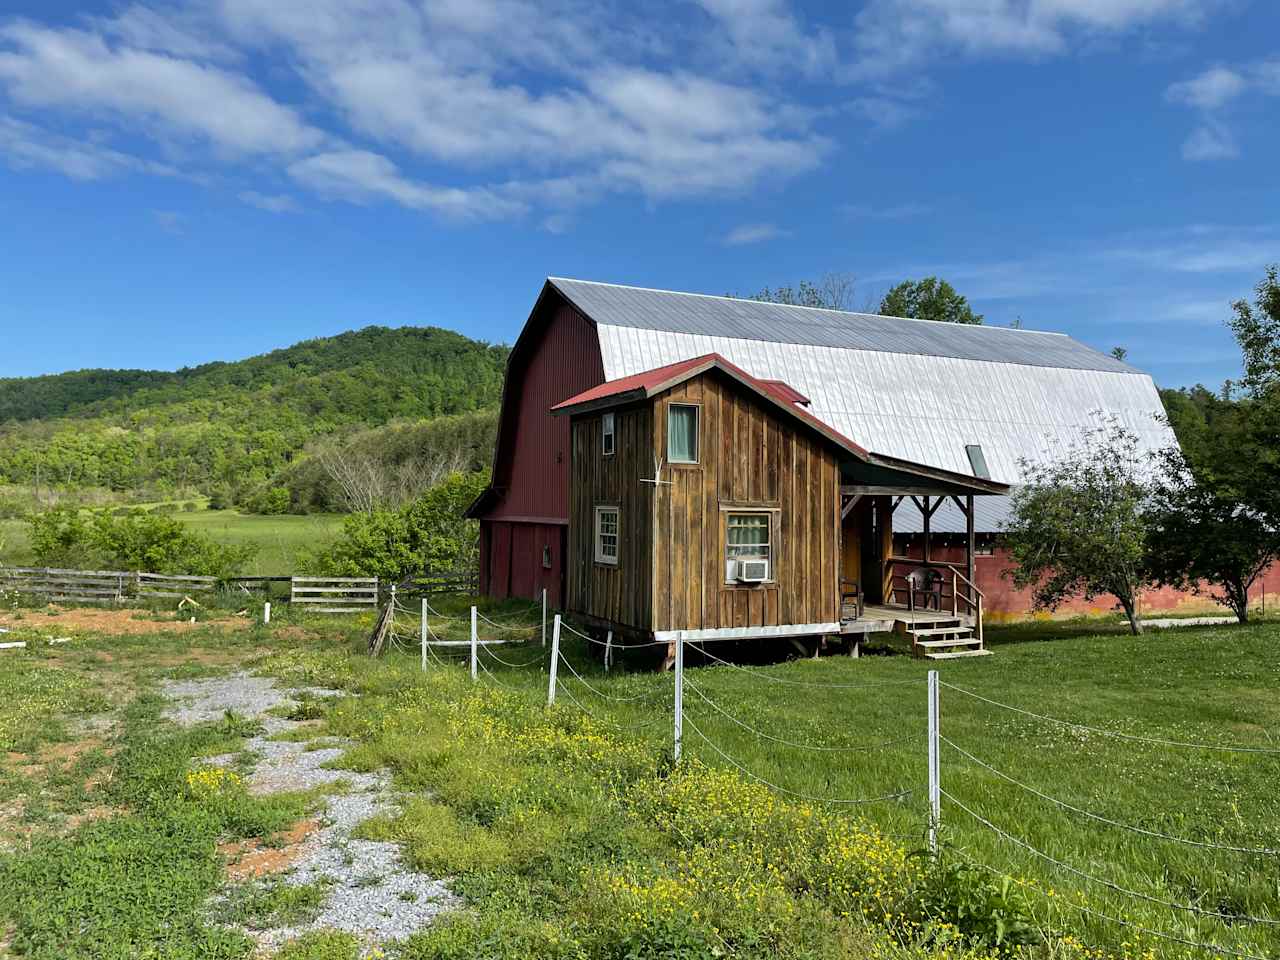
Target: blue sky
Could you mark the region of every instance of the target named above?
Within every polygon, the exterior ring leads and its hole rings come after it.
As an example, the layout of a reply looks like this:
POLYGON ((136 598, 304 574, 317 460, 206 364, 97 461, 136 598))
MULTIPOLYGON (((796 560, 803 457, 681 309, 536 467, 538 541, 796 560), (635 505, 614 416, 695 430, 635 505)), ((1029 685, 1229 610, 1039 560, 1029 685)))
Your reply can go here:
POLYGON ((241 356, 369 324, 441 324, 493 342, 514 339, 546 274, 715 293, 746 292, 837 272, 855 275, 860 305, 903 277, 948 277, 992 323, 1065 331, 1104 350, 1119 344, 1163 385, 1218 382, 1237 373, 1237 352, 1221 321, 1280 255, 1280 6, 1267 0, 885 0, 823 6, 775 0, 701 0, 665 5, 559 0, 175 0, 162 4, 8 0, 0 26, 0 377, 94 366, 166 368, 241 356))

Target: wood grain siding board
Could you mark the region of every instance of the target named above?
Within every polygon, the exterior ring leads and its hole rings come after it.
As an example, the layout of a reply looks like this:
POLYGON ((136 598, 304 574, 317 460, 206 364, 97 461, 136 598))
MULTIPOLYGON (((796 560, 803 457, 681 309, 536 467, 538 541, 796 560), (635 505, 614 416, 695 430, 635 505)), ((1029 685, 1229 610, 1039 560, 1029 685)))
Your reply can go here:
POLYGON ((568 609, 604 621, 646 631, 651 629, 652 527, 647 488, 640 480, 652 473, 652 414, 647 406, 616 411, 616 454, 608 458, 601 455, 600 415, 572 419, 572 479, 570 495, 568 609), (616 504, 619 509, 619 562, 615 566, 595 562, 595 506, 616 504))

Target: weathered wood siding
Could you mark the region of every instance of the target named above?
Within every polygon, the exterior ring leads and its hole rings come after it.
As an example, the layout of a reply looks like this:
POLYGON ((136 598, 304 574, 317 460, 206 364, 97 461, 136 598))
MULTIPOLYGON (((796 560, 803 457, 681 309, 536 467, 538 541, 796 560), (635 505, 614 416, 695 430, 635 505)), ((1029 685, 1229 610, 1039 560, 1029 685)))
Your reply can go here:
POLYGON ((699 405, 699 464, 664 464, 663 479, 673 482, 658 488, 653 630, 710 629, 838 621, 840 561, 839 465, 829 447, 799 425, 779 417, 727 378, 709 372, 654 398, 652 451, 665 459, 667 443, 667 406, 673 402, 699 405), (760 585, 725 584, 725 513, 734 508, 771 511, 772 582, 760 585))
POLYGON ((647 405, 615 411, 615 454, 606 457, 601 454, 601 418, 599 414, 573 418, 568 567, 568 610, 642 631, 652 630, 652 485, 639 482, 654 475, 652 409, 647 405), (595 506, 619 506, 619 557, 617 566, 595 562, 595 506))

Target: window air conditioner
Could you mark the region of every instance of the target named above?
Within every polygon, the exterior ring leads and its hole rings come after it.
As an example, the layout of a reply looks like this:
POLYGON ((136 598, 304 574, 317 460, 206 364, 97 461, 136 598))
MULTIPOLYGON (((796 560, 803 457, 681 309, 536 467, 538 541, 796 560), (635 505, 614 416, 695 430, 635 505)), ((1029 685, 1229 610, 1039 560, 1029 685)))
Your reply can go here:
POLYGON ((738 561, 738 579, 743 582, 766 582, 769 578, 769 561, 765 559, 743 559, 738 561))

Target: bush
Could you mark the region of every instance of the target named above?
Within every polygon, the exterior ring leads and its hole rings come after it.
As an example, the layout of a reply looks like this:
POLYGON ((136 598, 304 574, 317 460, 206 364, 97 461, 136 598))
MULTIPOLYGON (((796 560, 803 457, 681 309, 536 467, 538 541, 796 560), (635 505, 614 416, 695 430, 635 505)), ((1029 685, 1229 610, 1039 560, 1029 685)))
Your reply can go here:
POLYGON ((176 518, 135 509, 122 513, 104 510, 84 512, 71 508, 56 508, 28 518, 31 548, 39 564, 138 570, 166 574, 180 573, 224 577, 234 575, 255 555, 256 548, 249 546, 232 547, 218 544, 206 536, 191 530, 176 518))
POLYGON ((251 513, 267 515, 279 515, 289 512, 291 505, 291 496, 290 491, 287 487, 279 486, 261 488, 253 493, 243 504, 245 510, 251 513))
POLYGON ((336 576, 377 576, 383 580, 400 581, 407 577, 463 568, 475 562, 478 539, 478 523, 463 518, 463 513, 489 482, 487 473, 452 475, 406 507, 397 511, 381 510, 349 516, 336 541, 307 560, 306 565, 321 573, 336 576))

